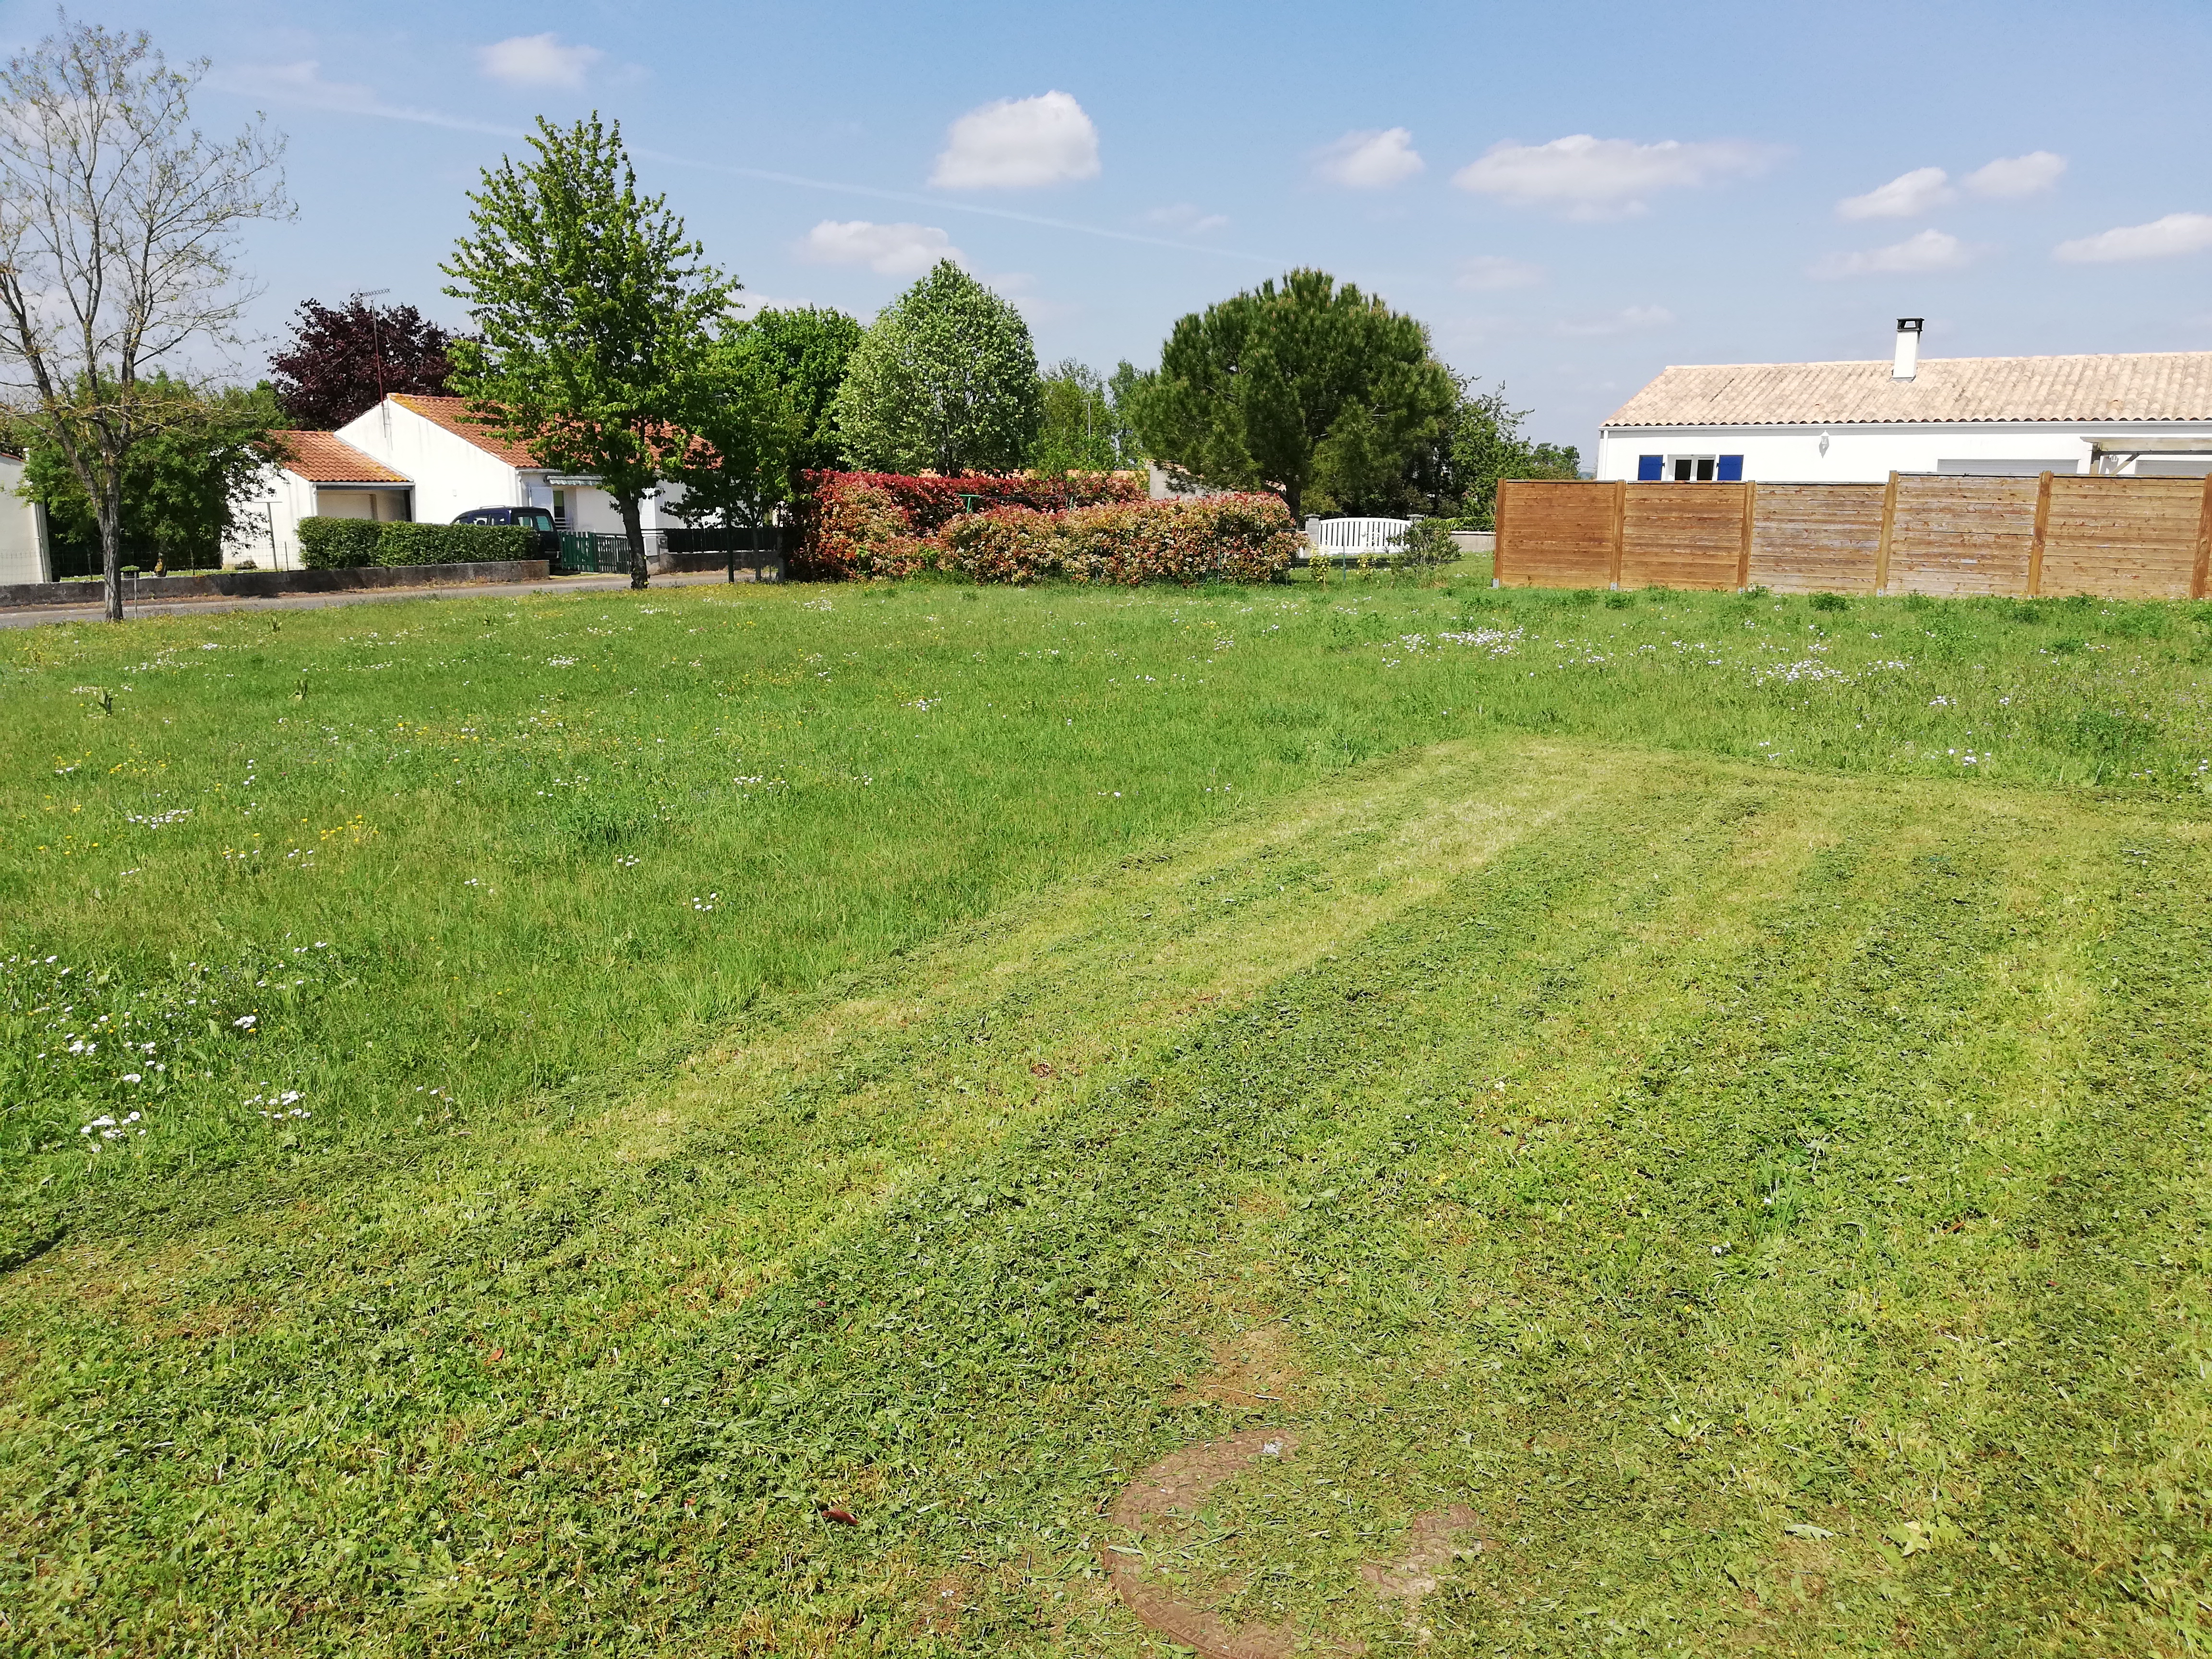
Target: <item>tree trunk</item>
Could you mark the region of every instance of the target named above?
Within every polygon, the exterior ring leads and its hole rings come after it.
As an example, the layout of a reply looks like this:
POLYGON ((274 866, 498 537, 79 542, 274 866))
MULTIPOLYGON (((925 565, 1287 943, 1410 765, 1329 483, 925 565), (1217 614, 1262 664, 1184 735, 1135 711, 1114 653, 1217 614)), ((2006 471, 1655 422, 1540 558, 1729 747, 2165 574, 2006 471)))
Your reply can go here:
POLYGON ((94 512, 102 550, 103 593, 106 620, 119 623, 124 617, 119 543, 120 501, 119 467, 114 470, 117 483, 112 491, 102 490, 94 512))
POLYGON ((621 499, 618 507, 630 551, 632 562, 630 586, 634 590, 645 590, 648 586, 648 574, 639 499, 633 497, 621 499))

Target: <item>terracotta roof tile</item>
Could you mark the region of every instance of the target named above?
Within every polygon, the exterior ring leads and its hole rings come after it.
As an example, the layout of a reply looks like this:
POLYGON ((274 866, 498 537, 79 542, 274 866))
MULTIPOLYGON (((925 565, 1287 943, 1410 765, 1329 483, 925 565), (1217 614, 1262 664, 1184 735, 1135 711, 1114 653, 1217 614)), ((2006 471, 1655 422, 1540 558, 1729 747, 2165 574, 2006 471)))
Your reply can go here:
POLYGON ((387 467, 330 431, 289 431, 277 435, 283 452, 280 464, 300 478, 316 483, 409 483, 407 477, 387 467))
POLYGON ((470 416, 465 400, 459 398, 415 394, 393 394, 392 400, 512 466, 525 470, 540 470, 545 465, 526 447, 503 440, 494 429, 470 416))
POLYGON ((1782 425, 1965 422, 2212 421, 2212 351, 1920 361, 1913 380, 1894 380, 1890 362, 1669 367, 1607 420, 1607 427, 1782 425))

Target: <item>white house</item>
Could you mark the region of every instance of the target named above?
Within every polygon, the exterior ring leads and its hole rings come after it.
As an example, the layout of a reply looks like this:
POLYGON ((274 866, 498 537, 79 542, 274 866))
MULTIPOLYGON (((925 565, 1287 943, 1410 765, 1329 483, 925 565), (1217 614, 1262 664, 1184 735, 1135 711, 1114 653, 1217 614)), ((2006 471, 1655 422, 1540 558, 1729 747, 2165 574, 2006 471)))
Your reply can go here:
MULTIPOLYGON (((413 483, 413 515, 423 522, 446 523, 472 509, 488 507, 539 507, 550 509, 560 528, 617 534, 623 529, 615 504, 592 477, 565 476, 542 464, 526 447, 509 442, 470 416, 463 398, 395 393, 338 430, 335 435, 413 483)), ((647 533, 667 526, 666 509, 683 495, 680 486, 668 485, 641 504, 642 527, 647 533)))
POLYGON ((44 506, 27 500, 16 493, 23 480, 26 467, 22 457, 0 451, 0 585, 44 582, 52 580, 51 550, 44 506))
POLYGON ((1598 480, 1660 481, 1884 482, 1890 472, 2032 475, 2042 472, 2202 476, 2212 470, 2212 351, 1921 361, 1922 319, 1900 319, 1892 361, 1669 367, 1601 424, 1595 467, 1598 480))
POLYGON ((224 563, 235 567, 250 562, 261 568, 291 570, 303 568, 298 538, 299 520, 313 515, 402 522, 413 517, 411 481, 329 432, 296 431, 282 434, 283 453, 264 467, 257 493, 241 505, 224 547, 224 563))

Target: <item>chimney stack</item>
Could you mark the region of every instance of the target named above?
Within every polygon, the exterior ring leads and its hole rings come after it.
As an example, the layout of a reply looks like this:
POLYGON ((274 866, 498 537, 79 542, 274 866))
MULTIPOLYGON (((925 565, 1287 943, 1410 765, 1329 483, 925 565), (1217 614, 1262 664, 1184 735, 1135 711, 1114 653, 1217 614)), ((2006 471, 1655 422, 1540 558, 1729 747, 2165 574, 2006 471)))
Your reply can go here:
POLYGON ((1898 319, 1893 374, 1893 380, 1911 381, 1916 377, 1918 348, 1924 319, 1917 317, 1898 319))

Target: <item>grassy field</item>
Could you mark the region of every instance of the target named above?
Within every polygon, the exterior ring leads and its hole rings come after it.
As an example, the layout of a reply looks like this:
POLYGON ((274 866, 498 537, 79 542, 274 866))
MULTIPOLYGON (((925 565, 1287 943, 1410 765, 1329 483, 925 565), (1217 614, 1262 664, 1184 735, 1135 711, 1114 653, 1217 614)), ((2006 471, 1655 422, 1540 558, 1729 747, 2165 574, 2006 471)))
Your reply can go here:
POLYGON ((1310 1651, 2184 1654, 2208 1634, 2207 993, 2212 608, 1504 592, 1449 574, 1218 592, 804 586, 434 602, 32 630, 6 641, 0 793, 0 1651, 30 1653, 1164 1653, 1109 1587, 1104 1564, 1310 1651), (1189 1516, 1128 1531, 1107 1511, 1140 1469, 1175 1449, 1264 1425, 1297 1445, 1229 1474, 1189 1516), (1419 1598, 1375 1593, 1421 1514, 1474 1511, 1419 1598))

